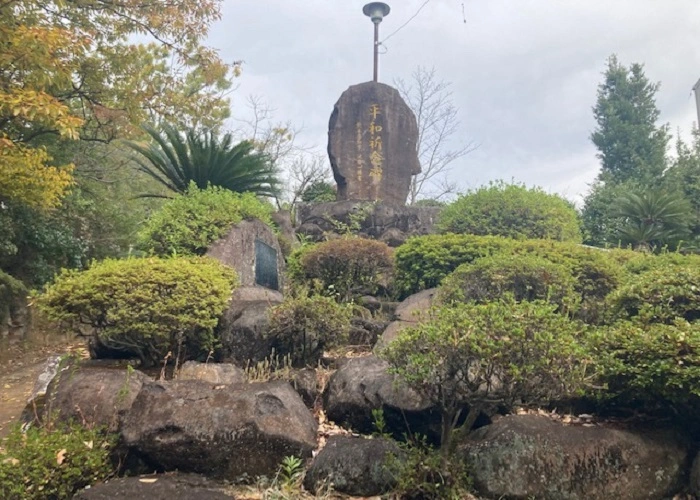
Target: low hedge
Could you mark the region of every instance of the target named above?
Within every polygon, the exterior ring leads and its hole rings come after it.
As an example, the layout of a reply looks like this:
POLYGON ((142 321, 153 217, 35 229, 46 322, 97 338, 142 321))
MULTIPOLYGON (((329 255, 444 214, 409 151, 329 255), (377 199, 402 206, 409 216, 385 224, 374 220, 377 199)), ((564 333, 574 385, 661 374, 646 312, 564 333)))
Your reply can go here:
POLYGON ((559 312, 570 312, 576 309, 580 300, 575 290, 576 281, 567 266, 555 263, 536 255, 518 255, 499 254, 479 259, 473 263, 462 265, 443 281, 438 298, 441 303, 451 303, 468 302, 485 303, 499 299, 506 295, 512 295, 517 302, 540 300, 555 304, 559 312))

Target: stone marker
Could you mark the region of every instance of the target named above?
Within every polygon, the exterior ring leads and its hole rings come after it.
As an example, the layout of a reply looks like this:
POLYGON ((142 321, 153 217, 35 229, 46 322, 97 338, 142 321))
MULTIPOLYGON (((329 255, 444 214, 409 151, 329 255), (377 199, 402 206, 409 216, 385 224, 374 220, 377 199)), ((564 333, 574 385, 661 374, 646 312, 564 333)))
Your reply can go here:
POLYGON ((418 131, 416 118, 397 90, 385 84, 374 82, 368 82, 352 86, 342 94, 335 106, 329 122, 329 135, 328 152, 335 179, 338 185, 337 200, 381 200, 387 204, 404 205, 407 197, 412 176, 421 172, 417 151, 418 131))

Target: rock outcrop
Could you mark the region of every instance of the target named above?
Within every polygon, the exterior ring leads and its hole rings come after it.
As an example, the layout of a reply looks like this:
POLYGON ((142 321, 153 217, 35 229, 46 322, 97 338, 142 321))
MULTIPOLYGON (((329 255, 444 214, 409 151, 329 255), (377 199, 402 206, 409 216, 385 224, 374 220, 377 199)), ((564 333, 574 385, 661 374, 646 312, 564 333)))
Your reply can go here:
POLYGON ((285 456, 309 457, 316 446, 316 433, 317 423, 299 396, 287 382, 256 383, 237 385, 217 385, 191 380, 170 382, 155 382, 144 385, 123 423, 122 436, 124 444, 145 462, 157 470, 175 470, 205 474, 213 478, 234 479, 244 474, 250 477, 274 474, 285 456))

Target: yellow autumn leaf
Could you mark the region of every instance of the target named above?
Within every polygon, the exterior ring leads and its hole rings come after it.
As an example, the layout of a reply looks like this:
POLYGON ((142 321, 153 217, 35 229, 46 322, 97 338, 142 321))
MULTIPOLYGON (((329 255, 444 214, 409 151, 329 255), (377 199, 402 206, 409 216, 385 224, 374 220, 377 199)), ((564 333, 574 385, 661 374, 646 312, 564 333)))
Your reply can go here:
POLYGON ((66 457, 67 450, 64 448, 57 453, 56 458, 57 465, 62 465, 62 464, 65 460, 65 455, 66 457))
POLYGON ((159 479, 155 478, 142 478, 138 480, 141 481, 139 482, 150 484, 154 483, 159 479))

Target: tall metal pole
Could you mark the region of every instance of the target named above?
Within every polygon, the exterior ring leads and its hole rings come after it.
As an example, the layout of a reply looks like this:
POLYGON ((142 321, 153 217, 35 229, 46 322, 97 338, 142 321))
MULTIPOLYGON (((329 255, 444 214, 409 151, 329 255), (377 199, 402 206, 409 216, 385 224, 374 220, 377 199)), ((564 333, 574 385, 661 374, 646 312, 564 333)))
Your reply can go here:
POLYGON ((373 53, 374 57, 374 62, 373 81, 378 83, 378 58, 379 36, 379 22, 374 22, 374 49, 373 53))

